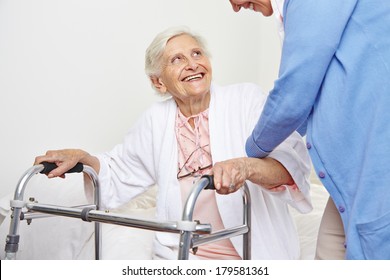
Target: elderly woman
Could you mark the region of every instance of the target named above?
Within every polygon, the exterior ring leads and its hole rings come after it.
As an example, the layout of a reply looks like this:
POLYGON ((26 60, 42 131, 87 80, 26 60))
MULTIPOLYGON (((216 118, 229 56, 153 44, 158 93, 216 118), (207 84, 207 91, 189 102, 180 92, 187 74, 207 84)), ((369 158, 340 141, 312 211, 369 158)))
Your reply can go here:
MULTIPOLYGON (((45 155, 36 157, 36 164, 45 161, 54 162, 59 166, 47 176, 52 177, 60 176, 78 162, 92 166, 98 173, 101 181, 103 202, 106 207, 113 208, 125 203, 154 185, 158 184, 157 205, 157 218, 161 220, 180 220, 184 201, 196 178, 204 174, 213 174, 217 192, 203 191, 197 202, 193 218, 204 223, 211 223, 213 231, 242 224, 242 196, 237 190, 248 180, 252 201, 252 259, 299 259, 299 243, 292 219, 288 211, 288 203, 303 213, 311 210, 308 180, 310 165, 303 141, 298 134, 293 134, 265 159, 245 158, 245 142, 258 118, 266 97, 256 85, 243 84, 220 87, 212 84, 212 68, 202 39, 185 28, 172 28, 158 35, 146 51, 146 71, 154 88, 160 93, 172 97, 155 104, 144 113, 127 135, 123 143, 118 145, 110 152, 95 156, 81 150, 68 150, 48 151, 45 155)), ((242 259, 242 238, 236 237, 199 247, 196 255, 189 254, 191 259, 242 259)), ((154 244, 154 259, 177 259, 178 234, 157 232, 154 244)))

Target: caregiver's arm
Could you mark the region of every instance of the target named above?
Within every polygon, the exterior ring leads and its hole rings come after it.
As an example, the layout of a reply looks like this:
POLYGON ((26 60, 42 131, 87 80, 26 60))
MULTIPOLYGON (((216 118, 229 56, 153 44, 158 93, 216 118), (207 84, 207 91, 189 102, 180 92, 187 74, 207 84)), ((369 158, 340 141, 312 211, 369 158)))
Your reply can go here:
POLYGON ((280 66, 279 77, 275 82, 274 87, 270 93, 262 114, 252 134, 248 139, 246 145, 247 155, 251 157, 265 157, 278 145, 306 121, 313 107, 329 65, 336 51, 348 20, 358 0, 331 1, 325 0, 310 1, 302 0, 289 0, 285 16, 285 38, 280 66))

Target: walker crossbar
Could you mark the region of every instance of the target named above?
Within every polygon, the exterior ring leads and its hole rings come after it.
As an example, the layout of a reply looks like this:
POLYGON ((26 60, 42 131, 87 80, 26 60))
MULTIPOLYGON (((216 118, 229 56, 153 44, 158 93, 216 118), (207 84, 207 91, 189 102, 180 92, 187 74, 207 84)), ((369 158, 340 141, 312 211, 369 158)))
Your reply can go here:
POLYGON ((7 235, 5 250, 6 259, 16 259, 16 253, 18 249, 19 238, 18 231, 20 220, 26 219, 30 223, 31 219, 47 217, 55 215, 81 219, 88 222, 95 221, 95 259, 100 259, 101 253, 101 230, 100 223, 107 223, 136 228, 157 231, 176 233, 180 233, 180 238, 178 259, 185 260, 189 258, 189 250, 191 247, 195 253, 198 246, 234 236, 243 235, 243 259, 251 259, 251 254, 250 225, 251 221, 250 210, 250 195, 248 187, 246 183, 241 189, 243 196, 243 225, 211 233, 211 224, 201 224, 197 221, 192 220, 193 211, 197 197, 203 189, 214 189, 213 180, 212 176, 203 176, 194 186, 185 204, 182 216, 182 220, 174 222, 170 221, 165 222, 149 220, 142 220, 119 214, 100 210, 100 188, 97 173, 90 167, 79 164, 74 168, 68 172, 84 172, 90 177, 94 186, 94 200, 95 204, 91 205, 72 207, 66 207, 54 205, 43 204, 32 202, 27 203, 23 202, 23 194, 27 183, 34 174, 41 173, 47 174, 56 167, 54 164, 42 163, 31 168, 23 175, 19 182, 14 196, 14 200, 11 201, 11 221, 9 235, 7 235), (28 212, 22 212, 22 208, 28 209, 28 212))
MULTIPOLYGON (((88 208, 81 209, 43 204, 35 203, 27 203, 26 208, 32 211, 47 214, 81 219, 89 222, 94 221, 130 227, 149 230, 167 232, 180 233, 177 222, 159 222, 152 220, 142 220, 130 217, 129 216, 116 213, 110 213, 105 211, 101 211, 88 208)), ((200 233, 207 233, 211 232, 211 225, 207 224, 197 224, 196 227, 195 232, 200 233)))
MULTIPOLYGON (((34 219, 45 218, 51 217, 55 217, 56 215, 51 214, 47 213, 34 213, 32 209, 30 211, 30 209, 27 211, 23 211, 20 216, 20 220, 26 220, 28 224, 29 223, 34 219)), ((96 205, 92 204, 85 204, 87 205, 72 206, 72 208, 77 208, 79 209, 88 208, 92 210, 96 210, 96 205)), ((30 198, 30 201, 34 201, 35 200, 30 198)), ((28 204, 27 202, 26 207, 28 210, 28 204)))

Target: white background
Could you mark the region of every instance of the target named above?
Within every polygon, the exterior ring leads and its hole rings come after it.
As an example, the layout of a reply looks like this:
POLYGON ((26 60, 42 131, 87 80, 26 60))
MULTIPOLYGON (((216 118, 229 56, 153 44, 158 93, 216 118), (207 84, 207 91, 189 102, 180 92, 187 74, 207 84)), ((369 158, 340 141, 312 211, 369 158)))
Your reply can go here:
POLYGON ((19 178, 33 164, 35 156, 43 154, 49 149, 70 148, 82 148, 94 154, 108 150, 121 141, 137 116, 153 102, 160 99, 153 91, 144 72, 144 52, 156 34, 168 27, 175 25, 186 25, 206 39, 212 57, 214 81, 222 85, 240 82, 256 82, 266 91, 270 90, 277 75, 280 51, 280 44, 273 18, 264 18, 261 14, 250 11, 233 12, 228 0, 153 0, 145 1, 123 0, 0 0, 0 197, 14 191, 19 178))

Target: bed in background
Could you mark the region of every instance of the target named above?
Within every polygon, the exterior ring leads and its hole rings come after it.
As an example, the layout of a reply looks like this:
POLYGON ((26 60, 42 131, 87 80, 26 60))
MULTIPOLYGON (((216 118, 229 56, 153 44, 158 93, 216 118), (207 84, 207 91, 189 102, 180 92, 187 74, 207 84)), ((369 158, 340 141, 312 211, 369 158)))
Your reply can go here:
MULTIPOLYGON (((94 259, 94 223, 84 222, 78 219, 56 216, 48 218, 34 219, 29 226, 24 220, 20 222, 20 241, 17 259, 36 259, 40 260, 57 259, 61 260, 78 259, 94 259)), ((136 260, 151 259, 152 241, 154 235, 153 231, 132 228, 107 224, 102 224, 102 259, 125 260, 136 260)), ((83 205, 88 203, 83 188, 83 176, 79 174, 68 174, 66 179, 48 179, 43 175, 34 176, 30 181, 25 192, 25 200, 32 196, 40 203, 68 206, 83 205)), ((293 209, 291 209, 300 237, 301 247, 301 259, 313 259, 319 225, 328 196, 322 185, 313 177, 311 190, 314 209, 310 214, 300 214, 293 209)), ((155 198, 156 188, 153 188, 122 207, 111 211, 143 219, 153 219, 155 212, 155 198)), ((0 258, 4 260, 4 251, 6 236, 9 230, 10 218, 10 201, 13 197, 13 192, 0 200, 0 227, 1 249, 0 258)))

